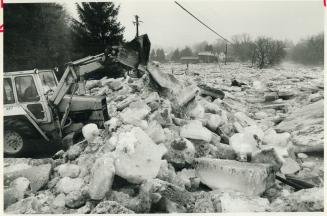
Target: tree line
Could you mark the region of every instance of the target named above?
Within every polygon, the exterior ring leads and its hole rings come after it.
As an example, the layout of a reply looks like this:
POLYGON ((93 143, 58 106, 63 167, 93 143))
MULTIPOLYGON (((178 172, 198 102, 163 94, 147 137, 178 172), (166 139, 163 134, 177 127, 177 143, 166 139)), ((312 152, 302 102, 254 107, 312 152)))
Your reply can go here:
POLYGON ((193 56, 195 55, 190 47, 186 46, 185 48, 180 50, 178 49, 175 50, 175 51, 168 53, 165 52, 164 49, 160 48, 156 49, 157 50, 153 49, 152 50, 150 54, 150 59, 154 61, 158 61, 162 63, 169 61, 172 61, 179 62, 181 57, 188 56, 193 56))
POLYGON ((306 64, 313 64, 318 65, 316 64, 322 65, 324 61, 324 33, 319 33, 321 34, 311 36, 307 38, 302 40, 290 49, 289 54, 290 61, 291 60, 299 63, 306 64))
POLYGON ((62 5, 54 3, 7 4, 4 8, 4 24, 5 28, 4 35, 4 71, 27 70, 35 68, 50 68, 64 65, 65 63, 90 55, 97 54, 103 52, 107 46, 118 45, 124 41, 123 36, 124 28, 117 19, 119 8, 120 7, 111 2, 93 2, 76 4, 79 20, 72 18, 67 12, 62 5))
POLYGON ((305 64, 318 65, 323 64, 324 56, 324 33, 319 33, 319 34, 311 36, 305 39, 300 40, 295 46, 291 41, 287 41, 275 40, 271 38, 267 37, 259 37, 255 40, 251 40, 250 36, 246 34, 237 35, 232 37, 233 44, 231 46, 232 56, 239 61, 243 62, 250 61, 255 64, 260 68, 271 66, 279 63, 284 60, 292 61, 296 63, 305 64))
MULTIPOLYGON (((269 67, 277 64, 284 60, 292 61, 296 63, 307 64, 323 64, 324 54, 324 34, 320 32, 320 34, 309 37, 300 41, 295 46, 291 41, 283 40, 278 40, 268 37, 257 37, 254 41, 249 34, 244 34, 234 35, 231 39, 232 43, 227 45, 227 55, 228 61, 249 62, 254 66, 261 68, 269 67)), ((226 53, 226 42, 218 38, 214 43, 210 44, 206 41, 194 44, 191 49, 189 45, 182 49, 176 49, 166 54, 166 52, 162 49, 152 50, 150 59, 162 62, 170 61, 179 62, 182 57, 195 56, 200 52, 210 52, 215 54, 226 53)))

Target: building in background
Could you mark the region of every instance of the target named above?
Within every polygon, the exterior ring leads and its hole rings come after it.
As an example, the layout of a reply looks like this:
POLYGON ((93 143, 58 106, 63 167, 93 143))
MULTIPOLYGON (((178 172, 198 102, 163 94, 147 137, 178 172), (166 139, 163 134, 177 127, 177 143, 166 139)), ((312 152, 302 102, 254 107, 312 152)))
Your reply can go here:
POLYGON ((217 56, 214 53, 210 52, 199 52, 198 54, 199 62, 204 63, 208 63, 217 62, 218 60, 217 56))
POLYGON ((184 56, 186 57, 181 57, 180 60, 181 63, 186 64, 194 64, 199 63, 199 57, 189 56, 184 56))

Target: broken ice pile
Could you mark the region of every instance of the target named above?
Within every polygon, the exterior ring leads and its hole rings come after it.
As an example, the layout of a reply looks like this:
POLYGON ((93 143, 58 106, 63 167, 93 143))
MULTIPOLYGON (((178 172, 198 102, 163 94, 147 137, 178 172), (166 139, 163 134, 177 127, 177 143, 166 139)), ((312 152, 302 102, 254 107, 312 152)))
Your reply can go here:
MULTIPOLYGON (((318 180, 322 173, 293 142, 296 131, 307 131, 306 126, 300 126, 300 118, 312 125, 322 122, 321 101, 311 96, 309 107, 294 113, 276 127, 270 115, 280 108, 276 105, 249 110, 241 108, 244 104, 237 96, 245 97, 244 91, 248 91, 249 95, 258 93, 257 89, 266 88, 261 82, 253 82, 253 88, 232 89, 223 84, 209 87, 192 80, 178 79, 173 75, 161 72, 158 67, 150 67, 142 78, 127 78, 93 80, 86 83, 87 95, 107 95, 109 119, 104 125, 104 129, 100 129, 94 124, 86 124, 82 130, 85 140, 69 146, 68 150, 58 152, 53 159, 6 159, 4 167, 4 201, 6 213, 152 213, 214 212, 277 211, 323 211, 323 193, 322 182, 318 180), (317 178, 311 178, 309 182, 317 187, 294 192, 293 188, 276 180, 277 176, 285 179, 288 175, 299 176, 305 180, 311 170, 317 171, 317 178)), ((264 103, 274 101, 280 98, 288 99, 294 96, 286 92, 278 91, 262 95, 264 103)))

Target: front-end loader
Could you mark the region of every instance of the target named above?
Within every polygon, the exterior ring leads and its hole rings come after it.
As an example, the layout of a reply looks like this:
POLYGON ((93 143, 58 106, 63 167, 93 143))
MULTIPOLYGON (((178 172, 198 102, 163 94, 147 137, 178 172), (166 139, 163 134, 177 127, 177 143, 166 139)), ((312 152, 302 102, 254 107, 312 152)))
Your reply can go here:
POLYGON ((94 72, 105 67, 106 63, 109 59, 119 62, 123 66, 133 69, 141 68, 146 65, 149 57, 150 43, 147 35, 143 35, 122 46, 112 47, 105 52, 95 56, 91 56, 68 63, 64 73, 58 83, 54 70, 40 70, 36 69, 27 71, 5 72, 3 79, 4 125, 4 143, 3 147, 5 156, 19 156, 31 149, 31 144, 37 140, 37 144, 42 143, 56 144, 61 143, 67 132, 67 127, 74 123, 96 123, 99 127, 103 126, 105 121, 109 119, 107 108, 106 96, 90 96, 82 95, 85 82, 84 78, 86 74, 94 72), (77 90, 80 92, 76 95, 77 90))

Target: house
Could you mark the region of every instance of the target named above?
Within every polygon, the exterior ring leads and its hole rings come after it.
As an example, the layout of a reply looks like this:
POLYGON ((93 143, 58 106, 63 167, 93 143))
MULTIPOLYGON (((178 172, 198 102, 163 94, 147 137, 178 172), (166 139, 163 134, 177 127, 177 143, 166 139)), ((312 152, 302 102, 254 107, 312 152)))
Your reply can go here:
POLYGON ((186 57, 181 57, 180 60, 181 63, 186 64, 195 64, 199 62, 199 58, 198 57, 190 56, 184 56, 186 57))
POLYGON ((204 63, 208 63, 217 62, 218 60, 217 56, 214 53, 210 52, 199 52, 198 54, 199 62, 204 63))

